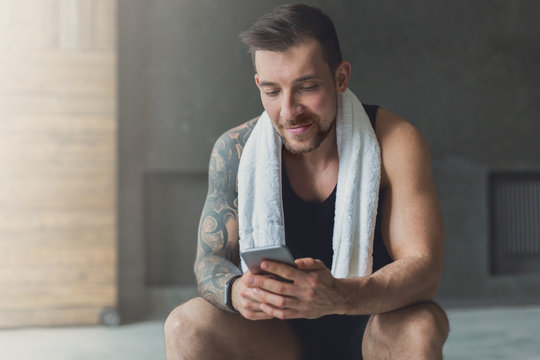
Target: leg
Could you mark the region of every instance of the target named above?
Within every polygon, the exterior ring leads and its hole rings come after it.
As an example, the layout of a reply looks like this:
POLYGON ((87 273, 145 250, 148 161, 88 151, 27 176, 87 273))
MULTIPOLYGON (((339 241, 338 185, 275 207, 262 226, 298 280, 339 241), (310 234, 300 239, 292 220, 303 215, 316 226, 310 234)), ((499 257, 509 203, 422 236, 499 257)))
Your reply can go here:
POLYGON ((414 305, 386 313, 372 315, 368 323, 364 335, 362 347, 363 358, 367 360, 378 359, 442 359, 442 349, 449 331, 449 324, 445 313, 440 306, 432 302, 414 305))
POLYGON ((189 359, 297 359, 301 357, 299 343, 297 337, 290 326, 285 321, 277 320, 252 321, 244 318, 240 315, 222 311, 201 298, 194 298, 173 310, 167 319, 164 326, 167 360, 189 359))

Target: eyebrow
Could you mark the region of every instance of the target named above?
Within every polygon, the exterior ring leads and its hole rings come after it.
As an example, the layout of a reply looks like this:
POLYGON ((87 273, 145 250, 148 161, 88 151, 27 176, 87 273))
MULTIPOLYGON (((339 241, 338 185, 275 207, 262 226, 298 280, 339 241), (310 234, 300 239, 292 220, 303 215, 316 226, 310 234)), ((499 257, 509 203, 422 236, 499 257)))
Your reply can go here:
MULTIPOLYGON (((294 80, 295 83, 313 80, 320 80, 320 77, 314 74, 308 74, 310 75, 305 75, 298 78, 294 80)), ((273 82, 267 81, 261 81, 260 84, 260 86, 274 86, 279 84, 273 82)))

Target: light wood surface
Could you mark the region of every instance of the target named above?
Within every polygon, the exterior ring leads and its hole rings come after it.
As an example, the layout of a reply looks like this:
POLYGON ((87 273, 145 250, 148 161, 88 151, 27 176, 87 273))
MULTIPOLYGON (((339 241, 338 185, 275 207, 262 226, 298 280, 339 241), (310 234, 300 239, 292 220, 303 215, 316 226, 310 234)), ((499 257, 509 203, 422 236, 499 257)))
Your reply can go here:
POLYGON ((114 0, 0 0, 0 126, 0 327, 90 324, 99 323, 103 311, 117 306, 116 206, 116 5, 114 0))

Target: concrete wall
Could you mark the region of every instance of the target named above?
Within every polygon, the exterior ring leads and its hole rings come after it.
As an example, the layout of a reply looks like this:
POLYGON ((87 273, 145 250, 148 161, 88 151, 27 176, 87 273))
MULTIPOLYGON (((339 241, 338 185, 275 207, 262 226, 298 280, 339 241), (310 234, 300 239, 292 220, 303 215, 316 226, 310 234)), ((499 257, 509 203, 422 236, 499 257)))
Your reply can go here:
POLYGON ((535 59, 540 55, 540 44, 534 40, 540 33, 540 26, 535 19, 540 15, 540 4, 532 1, 482 1, 478 2, 458 1, 448 3, 423 1, 403 2, 390 2, 344 2, 330 3, 329 12, 336 21, 345 55, 353 64, 351 88, 366 102, 379 104, 412 122, 426 136, 433 156, 434 172, 446 224, 445 269, 438 296, 441 301, 448 304, 538 302, 540 298, 540 275, 491 276, 489 269, 489 248, 488 177, 491 171, 538 171, 540 167, 540 146, 536 138, 540 132, 540 70, 535 59))
MULTIPOLYGON (((364 102, 378 104, 406 118, 424 132, 432 151, 435 175, 445 218, 447 239, 445 274, 439 294, 442 301, 529 300, 540 295, 538 276, 499 278, 490 277, 487 264, 487 174, 493 170, 539 170, 539 149, 534 137, 539 131, 539 70, 534 59, 540 54, 538 42, 540 6, 536 1, 456 1, 448 3, 423 1, 356 2, 358 1, 326 1, 311 2, 322 6, 335 21, 345 57, 353 63, 351 87, 364 102)), ((205 194, 204 178, 212 144, 223 131, 259 114, 262 110, 254 83, 250 59, 236 35, 249 27, 253 21, 280 2, 276 1, 144 0, 119 0, 119 133, 120 308, 124 310, 124 318, 130 319, 143 312, 149 301, 148 286, 188 286, 193 284, 191 265, 194 257, 198 216, 205 194), (175 275, 163 276, 168 271, 175 275)))

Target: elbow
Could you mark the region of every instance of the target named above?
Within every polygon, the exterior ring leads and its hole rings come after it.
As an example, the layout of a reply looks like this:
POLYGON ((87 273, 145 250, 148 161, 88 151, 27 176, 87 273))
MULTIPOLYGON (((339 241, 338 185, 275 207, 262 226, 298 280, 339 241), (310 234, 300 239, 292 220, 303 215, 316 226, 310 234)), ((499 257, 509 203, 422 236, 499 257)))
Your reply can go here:
POLYGON ((438 283, 434 282, 425 282, 424 285, 419 291, 416 295, 416 297, 414 301, 413 299, 413 303, 423 303, 433 301, 437 291, 438 287, 438 283))
POLYGON ((424 292, 424 299, 421 300, 426 301, 432 301, 434 298, 436 294, 438 287, 438 283, 434 282, 427 286, 424 292))
POLYGON ((419 301, 422 302, 432 301, 434 298, 438 289, 442 273, 442 262, 430 260, 425 262, 423 274, 424 274, 421 289, 420 287, 419 301))
POLYGON ((421 300, 428 301, 432 301, 434 298, 438 289, 442 273, 442 266, 440 270, 438 265, 435 269, 431 268, 426 279, 423 293, 423 299, 421 300))

